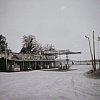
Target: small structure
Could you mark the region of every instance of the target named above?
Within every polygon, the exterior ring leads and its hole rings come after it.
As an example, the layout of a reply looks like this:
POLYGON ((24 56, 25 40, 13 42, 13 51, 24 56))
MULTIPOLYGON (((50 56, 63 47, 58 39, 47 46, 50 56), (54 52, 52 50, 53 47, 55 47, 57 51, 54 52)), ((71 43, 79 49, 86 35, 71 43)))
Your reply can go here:
POLYGON ((68 55, 71 54, 81 54, 81 52, 73 52, 69 50, 59 50, 55 51, 50 51, 52 52, 48 51, 44 52, 45 55, 54 55, 59 57, 59 60, 55 60, 55 66, 53 67, 57 67, 61 69, 69 69, 70 65, 69 67, 69 62, 68 55), (66 55, 66 60, 64 61, 62 61, 60 55, 66 55))

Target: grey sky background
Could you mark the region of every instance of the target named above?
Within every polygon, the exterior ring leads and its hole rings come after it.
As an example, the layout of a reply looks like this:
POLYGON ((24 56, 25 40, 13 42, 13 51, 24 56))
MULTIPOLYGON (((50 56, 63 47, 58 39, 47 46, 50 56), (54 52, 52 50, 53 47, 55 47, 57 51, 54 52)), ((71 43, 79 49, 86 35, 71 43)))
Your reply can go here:
POLYGON ((85 35, 89 36, 92 43, 92 36, 93 30, 95 31, 96 51, 96 56, 98 57, 97 37, 100 36, 100 0, 0 0, 0 34, 4 35, 7 39, 8 44, 9 48, 16 52, 19 52, 22 46, 22 39, 23 35, 27 35, 32 34, 30 35, 35 35, 38 42, 44 45, 48 43, 48 44, 52 44, 54 45, 56 49, 69 49, 72 51, 80 51, 83 53, 80 55, 70 55, 71 60, 72 59, 81 60, 86 59, 90 59, 90 54, 89 50, 88 41, 85 37, 85 35))

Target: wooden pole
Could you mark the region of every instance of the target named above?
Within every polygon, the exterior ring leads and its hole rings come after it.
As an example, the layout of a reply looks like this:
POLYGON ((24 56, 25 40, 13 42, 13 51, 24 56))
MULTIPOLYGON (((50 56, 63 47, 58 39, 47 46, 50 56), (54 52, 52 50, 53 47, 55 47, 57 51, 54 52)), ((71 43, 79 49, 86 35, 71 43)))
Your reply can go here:
POLYGON ((92 67, 94 71, 94 63, 92 51, 90 41, 89 37, 85 36, 88 40, 89 44, 90 51, 92 62, 92 67))
POLYGON ((95 55, 95 45, 94 34, 94 30, 93 32, 93 48, 94 60, 94 71, 96 71, 96 66, 95 55))
POLYGON ((98 37, 98 41, 97 39, 98 43, 98 57, 99 67, 99 71, 100 69, 100 53, 99 55, 100 51, 99 45, 100 39, 99 35, 98 37))

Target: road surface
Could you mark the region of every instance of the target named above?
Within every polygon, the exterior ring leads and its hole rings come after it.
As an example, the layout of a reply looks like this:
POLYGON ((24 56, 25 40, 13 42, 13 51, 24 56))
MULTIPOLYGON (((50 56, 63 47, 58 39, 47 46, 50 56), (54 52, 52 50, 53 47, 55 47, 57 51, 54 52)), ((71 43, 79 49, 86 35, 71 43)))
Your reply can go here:
POLYGON ((0 72, 0 100, 100 100, 100 79, 94 79, 88 78, 84 76, 84 73, 91 69, 91 67, 90 66, 82 65, 73 65, 70 71, 60 71, 55 69, 49 70, 35 70, 27 72, 11 72, 13 73, 0 72))

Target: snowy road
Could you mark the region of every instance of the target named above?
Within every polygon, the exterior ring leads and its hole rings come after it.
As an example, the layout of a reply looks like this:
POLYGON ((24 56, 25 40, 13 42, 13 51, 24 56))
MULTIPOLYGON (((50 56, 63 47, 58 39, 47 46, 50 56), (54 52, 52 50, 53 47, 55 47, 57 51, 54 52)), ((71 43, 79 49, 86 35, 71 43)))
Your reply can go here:
POLYGON ((0 100, 100 100, 100 79, 90 79, 84 76, 83 74, 91 68, 90 66, 81 65, 75 65, 71 67, 71 71, 64 71, 50 70, 52 71, 47 70, 41 71, 43 70, 36 70, 28 72, 20 72, 8 73, 0 72, 0 100))

